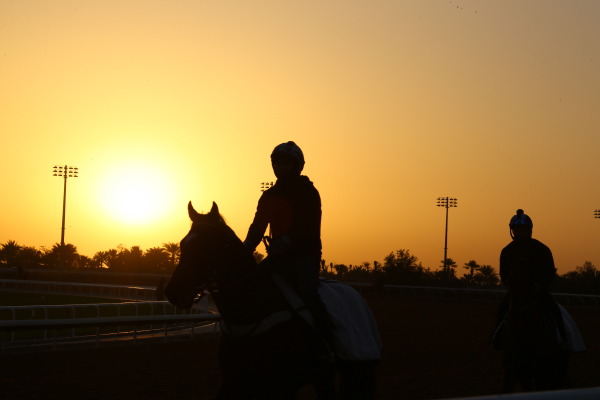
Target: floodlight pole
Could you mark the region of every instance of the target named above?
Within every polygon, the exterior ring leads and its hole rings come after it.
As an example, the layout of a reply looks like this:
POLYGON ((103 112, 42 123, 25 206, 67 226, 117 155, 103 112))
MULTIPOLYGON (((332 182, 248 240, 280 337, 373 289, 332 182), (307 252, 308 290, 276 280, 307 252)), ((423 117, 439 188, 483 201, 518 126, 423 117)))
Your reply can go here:
POLYGON ((594 218, 600 219, 600 209, 596 209, 595 211, 594 209, 594 218))
POLYGON ((447 250, 448 228, 448 212, 449 208, 453 207, 457 207, 457 199, 448 197, 438 197, 436 206, 440 207, 444 207, 446 209, 445 222, 445 235, 444 248, 443 269, 444 273, 448 275, 447 258, 447 250))
POLYGON ((65 178, 64 179, 63 198, 62 215, 61 242, 61 247, 64 247, 65 243, 64 241, 65 231, 66 202, 67 180, 69 177, 74 178, 78 176, 78 168, 66 165, 62 166, 53 166, 53 176, 57 176, 65 178))

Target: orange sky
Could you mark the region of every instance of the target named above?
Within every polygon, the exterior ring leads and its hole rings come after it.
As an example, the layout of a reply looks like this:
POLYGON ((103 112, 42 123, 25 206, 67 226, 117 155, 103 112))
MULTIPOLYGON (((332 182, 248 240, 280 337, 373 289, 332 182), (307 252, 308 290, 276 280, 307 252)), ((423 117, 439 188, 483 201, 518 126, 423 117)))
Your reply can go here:
POLYGON ((600 208, 600 191, 597 182, 600 115, 597 111, 600 89, 600 4, 596 1, 289 1, 96 1, 3 1, 0 5, 0 130, 2 134, 2 178, 0 243, 15 239, 19 244, 47 248, 60 241, 63 181, 51 175, 54 164, 78 166, 80 177, 68 180, 66 240, 86 255, 122 245, 147 248, 181 240, 189 228, 185 205, 191 199, 199 211, 208 211, 213 199, 238 235, 244 237, 253 216, 262 181, 274 180, 268 157, 275 144, 292 139, 303 148, 306 158, 305 173, 316 183, 323 200, 323 250, 325 261, 349 264, 379 261, 396 249, 408 249, 428 268, 440 266, 444 247, 444 210, 435 206, 437 196, 458 197, 458 208, 450 210, 448 253, 460 266, 472 259, 497 267, 499 251, 510 240, 507 223, 518 207, 534 218, 534 236, 551 246, 560 273, 588 261, 600 265, 600 220, 593 218, 593 210, 600 208))

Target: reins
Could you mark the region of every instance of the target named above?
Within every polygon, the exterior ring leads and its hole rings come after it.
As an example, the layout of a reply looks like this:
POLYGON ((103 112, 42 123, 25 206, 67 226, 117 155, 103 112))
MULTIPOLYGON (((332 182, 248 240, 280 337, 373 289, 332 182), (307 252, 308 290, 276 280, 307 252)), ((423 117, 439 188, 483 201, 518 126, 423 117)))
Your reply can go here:
POLYGON ((271 241, 271 238, 268 236, 263 236, 261 240, 263 243, 267 252, 268 253, 269 253, 271 241))
POLYGON ((194 289, 194 296, 193 303, 197 303, 201 301, 206 295, 210 293, 210 291, 209 287, 213 285, 214 283, 214 279, 212 276, 204 285, 198 286, 194 289))

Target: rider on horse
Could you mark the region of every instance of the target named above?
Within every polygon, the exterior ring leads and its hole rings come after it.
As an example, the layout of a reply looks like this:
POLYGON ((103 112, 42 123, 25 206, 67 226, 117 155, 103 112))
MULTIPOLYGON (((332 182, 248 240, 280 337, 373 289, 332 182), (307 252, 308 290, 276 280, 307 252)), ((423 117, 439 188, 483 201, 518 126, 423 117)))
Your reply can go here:
POLYGON ((310 310, 315 320, 317 334, 321 342, 325 340, 330 343, 330 332, 329 323, 325 308, 318 294, 321 259, 321 240, 320 236, 321 218, 321 201, 319 193, 307 176, 300 175, 305 163, 302 150, 292 140, 275 147, 271 155, 271 164, 278 181, 271 187, 264 191, 258 202, 257 211, 243 244, 252 252, 262 240, 268 225, 271 235, 267 243, 268 256, 262 264, 267 266, 272 271, 280 275, 294 288, 310 310))
POLYGON ((516 214, 511 219, 509 225, 512 242, 501 250, 500 261, 500 275, 502 283, 508 288, 507 294, 501 304, 498 313, 499 323, 504 318, 511 302, 515 306, 527 304, 532 301, 540 301, 550 305, 553 310, 554 316, 558 322, 560 332, 564 340, 565 336, 561 313, 557 304, 550 294, 550 286, 556 275, 556 269, 551 251, 544 243, 532 238, 533 221, 522 209, 518 209, 516 214))

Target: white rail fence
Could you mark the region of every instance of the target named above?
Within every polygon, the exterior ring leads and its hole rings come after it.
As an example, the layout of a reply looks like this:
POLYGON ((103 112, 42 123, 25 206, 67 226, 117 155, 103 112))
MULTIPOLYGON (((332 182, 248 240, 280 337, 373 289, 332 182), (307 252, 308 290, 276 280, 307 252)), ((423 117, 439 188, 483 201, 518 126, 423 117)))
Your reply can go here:
MULTIPOLYGON (((478 300, 487 300, 500 301, 506 293, 506 290, 496 289, 464 288, 432 287, 428 286, 384 285, 379 291, 390 294, 397 294, 441 298, 462 298, 478 300)), ((552 293, 552 296, 559 302, 564 305, 591 307, 600 307, 600 296, 596 295, 577 294, 567 293, 552 293)), ((374 290, 370 284, 362 283, 347 283, 359 290, 365 291, 374 290)))
POLYGON ((92 346, 98 346, 102 343, 128 340, 134 344, 141 340, 159 340, 166 341, 174 337, 178 339, 192 339, 201 334, 215 334, 217 329, 216 322, 220 320, 220 315, 211 313, 193 314, 138 316, 104 317, 68 319, 10 320, 0 321, 1 351, 43 350, 77 346, 87 347, 92 346))
POLYGON ((156 299, 156 289, 147 287, 110 285, 101 285, 61 282, 14 280, 0 280, 0 291, 32 292, 134 300, 126 302, 111 302, 95 304, 40 305, 22 306, 0 306, 0 351, 29 349, 34 350, 53 349, 70 345, 98 345, 102 343, 128 340, 133 344, 142 339, 193 338, 196 334, 215 332, 220 315, 210 312, 207 297, 197 303, 189 310, 180 310, 165 301, 144 301, 156 299))
MULTIPOLYGON (((131 300, 155 300, 157 294, 155 288, 139 286, 107 285, 79 283, 0 279, 0 289, 39 292, 73 294, 94 297, 104 297, 131 300)), ((506 292, 500 289, 458 288, 419 286, 391 285, 383 285, 381 289, 384 293, 447 298, 462 298, 488 300, 500 300, 506 292)), ((594 295, 563 293, 553 293, 554 298, 564 305, 600 307, 600 296, 594 295)), ((370 284, 364 283, 348 282, 346 283, 362 291, 373 290, 370 284)))
POLYGON ((134 344, 141 339, 166 340, 170 337, 191 338, 200 333, 216 332, 216 322, 220 319, 219 315, 208 311, 208 302, 202 301, 189 310, 179 310, 167 302, 136 302, 58 305, 16 306, 0 307, 0 351, 31 349, 32 350, 55 349, 69 345, 92 345, 99 346, 101 342, 130 340, 134 344))
MULTIPOLYGON (((148 287, 88 284, 78 283, 0 279, 0 290, 10 291, 56 293, 84 296, 136 300, 135 302, 90 304, 84 305, 47 305, 0 307, 0 350, 41 347, 50 344, 54 349, 61 343, 73 342, 98 344, 103 341, 129 339, 135 343, 138 337, 156 337, 159 331, 165 340, 170 336, 181 335, 182 331, 193 336, 199 324, 210 324, 213 332, 217 329, 215 322, 221 318, 218 314, 209 314, 206 299, 188 313, 183 313, 165 301, 146 301, 156 298, 156 289, 148 287), (182 326, 181 322, 186 322, 188 326, 182 326)), ((385 285, 380 289, 385 293, 417 296, 497 301, 503 297, 505 292, 501 290, 469 288, 453 288, 395 285, 385 285)), ((554 297, 562 304, 576 306, 600 307, 600 296, 562 293, 553 293, 554 297)), ((370 285, 359 283, 348 283, 359 290, 371 290, 370 285)))
POLYGON ((0 290, 9 290, 29 292, 60 293, 71 295, 76 295, 94 297, 103 297, 117 299, 140 301, 143 300, 155 300, 157 295, 156 288, 138 286, 91 284, 83 283, 61 282, 0 279, 0 290))

